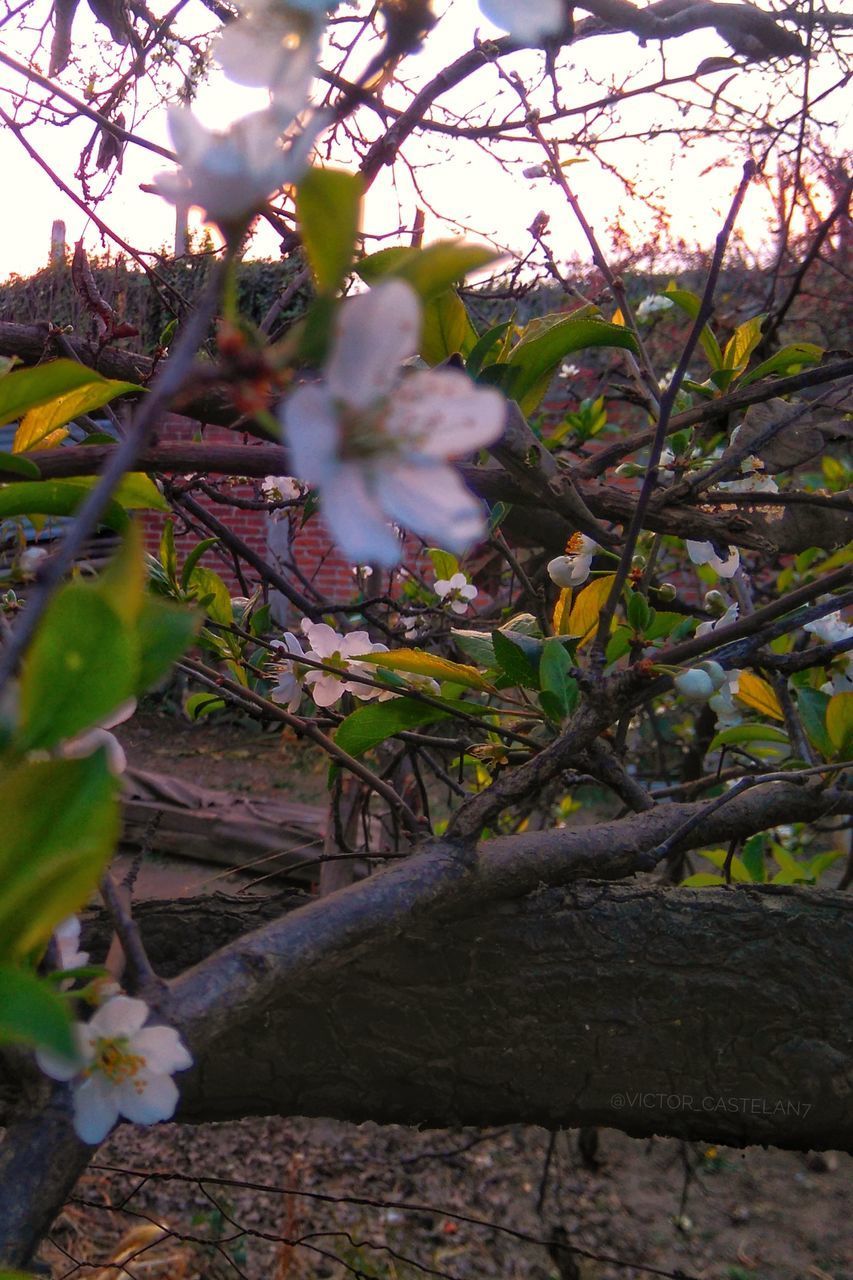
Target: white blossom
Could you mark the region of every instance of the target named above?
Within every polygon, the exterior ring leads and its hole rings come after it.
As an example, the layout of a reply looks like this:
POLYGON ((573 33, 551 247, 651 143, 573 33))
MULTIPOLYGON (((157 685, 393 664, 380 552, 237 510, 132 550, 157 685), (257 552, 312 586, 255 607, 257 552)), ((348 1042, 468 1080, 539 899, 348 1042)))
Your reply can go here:
POLYGON ((27 576, 34 575, 37 570, 39 565, 49 554, 46 548, 37 546, 28 546, 22 551, 18 557, 17 563, 20 573, 27 576))
POLYGON ((447 460, 472 452, 497 440, 504 426, 505 402, 497 389, 475 386, 463 372, 451 369, 404 371, 401 364, 417 352, 422 311, 415 291, 402 280, 392 280, 346 301, 339 310, 332 348, 322 381, 300 385, 283 403, 282 418, 295 470, 308 483, 320 487, 323 517, 339 547, 353 560, 391 567, 401 559, 400 542, 389 521, 461 554, 484 534, 483 505, 469 491, 447 460))
MULTIPOLYGON (((286 705, 288 711, 294 713, 301 703, 303 676, 301 670, 292 659, 281 660, 278 656, 273 666, 278 680, 270 695, 271 700, 279 704, 286 705)), ((272 641, 272 646, 278 655, 291 654, 300 658, 304 656, 300 639, 291 632, 284 632, 281 640, 272 641)))
POLYGON ((547 571, 552 581, 562 588, 575 587, 586 581, 590 574, 592 561, 599 548, 595 541, 581 533, 575 533, 568 541, 565 554, 554 558, 547 564, 547 571))
POLYGON ((239 0, 239 18, 222 29, 214 51, 227 76, 239 84, 268 89, 272 96, 276 110, 292 117, 304 108, 316 67, 320 37, 324 27, 328 9, 333 8, 322 0, 318 3, 289 3, 284 0, 239 0))
POLYGON ((81 930, 80 920, 75 916, 70 916, 61 922, 54 931, 53 938, 56 945, 60 969, 65 970, 75 969, 87 965, 89 958, 89 953, 79 950, 81 930))
POLYGON ((725 558, 719 555, 711 542, 692 541, 688 539, 686 543, 688 554, 692 562, 698 565, 707 564, 719 575, 726 578, 730 578, 736 573, 740 563, 739 553, 736 547, 728 546, 725 558))
POLYGON ((353 661, 355 656, 378 652, 387 652, 389 647, 380 643, 372 643, 366 631, 356 631, 343 635, 324 623, 306 623, 302 625, 310 648, 305 656, 335 669, 331 670, 310 669, 304 679, 315 703, 322 707, 332 706, 345 692, 350 692, 363 701, 375 698, 382 700, 395 696, 391 690, 383 690, 361 682, 347 679, 348 675, 375 676, 375 668, 370 664, 353 661))
POLYGON ((652 316, 666 311, 671 309, 673 305, 672 300, 660 294, 647 295, 638 305, 635 313, 637 320, 644 320, 652 316))
POLYGON ((149 1124, 168 1119, 174 1114, 179 1094, 171 1074, 191 1067, 192 1058, 175 1030, 164 1025, 145 1027, 150 1010, 144 1001, 117 994, 105 1002, 87 1023, 74 1023, 77 1056, 72 1062, 46 1050, 37 1050, 36 1057, 42 1070, 54 1080, 71 1082, 74 1112, 74 1129, 84 1142, 95 1145, 103 1140, 121 1116, 138 1123, 149 1124))
POLYGON ((568 8, 564 0, 536 0, 532 3, 518 0, 479 0, 479 7, 486 18, 507 32, 516 42, 527 45, 538 45, 561 33, 567 24, 568 8))
POLYGON ((698 637, 703 636, 728 625, 736 621, 738 617, 739 607, 737 603, 732 603, 720 617, 713 621, 707 621, 700 624, 696 627, 695 636, 698 637))
POLYGON ((706 702, 712 697, 715 691, 711 676, 705 671, 699 668, 684 671, 674 677, 673 682, 675 689, 684 700, 690 702, 706 702))
POLYGON ((716 715, 718 729, 733 727, 741 723, 743 719, 742 708, 734 701, 739 685, 741 671, 737 669, 726 671, 726 681, 714 694, 709 700, 709 705, 716 715))
POLYGON ((204 210, 206 218, 223 228, 236 227, 240 228, 260 210, 269 196, 284 185, 298 181, 306 167, 315 136, 314 130, 304 129, 291 139, 286 150, 281 144, 283 122, 280 113, 270 108, 236 120, 226 132, 209 131, 187 107, 170 107, 168 114, 170 131, 181 168, 175 172, 162 172, 155 177, 153 185, 157 193, 173 203, 198 205, 204 210))
POLYGON ((822 643, 830 644, 853 637, 853 626, 843 620, 840 609, 819 619, 805 624, 804 629, 817 637, 822 643))
POLYGON ((305 488, 300 481, 291 476, 269 476, 261 481, 261 490, 265 497, 272 501, 278 502, 299 500, 303 496, 305 488))
POLYGON ((435 594, 459 616, 467 613, 470 602, 474 600, 478 593, 477 587, 470 583, 465 574, 461 572, 457 572, 448 579, 437 579, 434 585, 435 594))
MULTIPOLYGON (((804 625, 804 629, 814 635, 824 644, 833 644, 853 637, 853 625, 844 621, 840 609, 804 625)), ((829 678, 821 687, 821 691, 832 696, 839 693, 853 692, 853 650, 841 655, 829 668, 829 678)))

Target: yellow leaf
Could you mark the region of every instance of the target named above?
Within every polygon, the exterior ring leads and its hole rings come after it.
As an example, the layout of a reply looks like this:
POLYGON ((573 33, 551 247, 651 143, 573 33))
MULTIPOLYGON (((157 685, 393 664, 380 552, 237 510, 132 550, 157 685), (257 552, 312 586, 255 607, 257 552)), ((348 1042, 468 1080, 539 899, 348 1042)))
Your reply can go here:
POLYGON ((56 430, 80 415, 102 407, 117 396, 138 388, 137 384, 94 377, 91 381, 62 394, 24 414, 14 437, 12 453, 23 453, 39 446, 48 448, 59 442, 68 432, 60 433, 56 430), (53 432, 59 438, 53 439, 53 432))
POLYGON ((589 583, 577 596, 570 614, 567 634, 580 637, 579 648, 587 643, 593 638, 601 611, 609 595, 616 575, 606 575, 589 583))
POLYGON ((569 633, 569 622, 573 593, 570 587, 562 588, 553 612, 552 621, 553 629, 556 635, 565 635, 569 633))
POLYGON ((404 648, 388 652, 372 653, 356 656, 355 660, 369 663, 389 669, 403 671, 436 679, 451 681, 457 684, 485 691, 494 692, 493 686, 489 684, 475 667, 459 663, 415 649, 404 648))
POLYGON ((625 326, 625 320, 621 308, 618 308, 611 319, 610 323, 616 325, 625 326))
POLYGON ((738 700, 766 715, 780 721, 784 721, 784 714, 778 699, 772 687, 764 680, 748 671, 741 671, 736 696, 738 700))
POLYGON ((826 728, 831 741, 838 751, 844 753, 849 750, 848 744, 853 738, 853 692, 842 692, 832 696, 827 706, 826 715, 826 728))

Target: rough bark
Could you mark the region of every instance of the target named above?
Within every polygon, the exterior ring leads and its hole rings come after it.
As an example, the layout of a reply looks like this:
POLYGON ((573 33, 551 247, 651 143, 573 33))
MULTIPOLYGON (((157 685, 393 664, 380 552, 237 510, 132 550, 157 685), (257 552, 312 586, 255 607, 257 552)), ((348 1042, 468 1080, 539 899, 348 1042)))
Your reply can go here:
MULTIPOLYGON (((414 919, 377 945, 319 963, 305 982, 277 990, 264 1009, 212 1042, 194 1074, 183 1081, 181 1119, 221 1120, 251 1113, 317 1115, 418 1125, 487 1125, 522 1120, 554 1127, 608 1125, 638 1136, 659 1133, 733 1143, 769 1143, 780 1147, 853 1149, 853 1007, 853 899, 833 892, 790 887, 672 890, 638 882, 622 885, 585 882, 562 889, 537 890, 517 900, 459 903, 448 917, 414 919)), ((138 915, 155 957, 173 974, 227 941, 228 936, 276 915, 282 903, 147 903, 138 915)))

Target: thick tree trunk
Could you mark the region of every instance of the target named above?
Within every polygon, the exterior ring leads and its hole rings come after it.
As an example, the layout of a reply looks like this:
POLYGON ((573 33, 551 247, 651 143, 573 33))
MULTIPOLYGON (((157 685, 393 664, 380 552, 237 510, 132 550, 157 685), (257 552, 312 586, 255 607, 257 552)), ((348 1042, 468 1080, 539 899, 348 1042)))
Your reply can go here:
MULTIPOLYGON (((213 1041, 193 1075, 183 1077, 181 1119, 224 1120, 250 1113, 316 1115, 417 1125, 489 1125, 521 1120, 558 1128, 605 1124, 635 1135, 660 1134, 797 1148, 853 1148, 853 899, 827 891, 783 887, 689 890, 587 882, 487 904, 473 899, 441 918, 415 918, 384 940, 320 962, 306 982, 277 991, 264 1012, 213 1041)), ((280 910, 275 902, 241 905, 204 901, 145 905, 138 914, 155 959, 173 973, 280 910)))

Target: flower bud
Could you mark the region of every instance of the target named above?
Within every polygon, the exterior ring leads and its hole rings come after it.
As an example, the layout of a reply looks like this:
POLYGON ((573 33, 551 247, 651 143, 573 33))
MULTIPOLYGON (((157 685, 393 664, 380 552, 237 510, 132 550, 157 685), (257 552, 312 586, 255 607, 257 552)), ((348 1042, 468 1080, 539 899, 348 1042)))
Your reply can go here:
POLYGON ((667 582, 660 585, 657 591, 658 598, 662 601, 669 602, 675 599, 677 594, 676 588, 674 584, 667 582))
POLYGON ((727 606, 727 602, 725 597, 719 590, 713 589, 705 593, 704 602, 707 608, 716 612, 724 612, 727 606))
POLYGON ((706 673, 711 681, 715 691, 719 690, 726 682, 727 678, 726 673, 718 662, 711 660, 707 660, 700 663, 698 669, 706 673))
POLYGON ((674 687, 685 701, 698 703, 705 702, 712 696, 715 690, 711 677, 703 670, 697 668, 690 670, 684 671, 674 678, 674 687))

